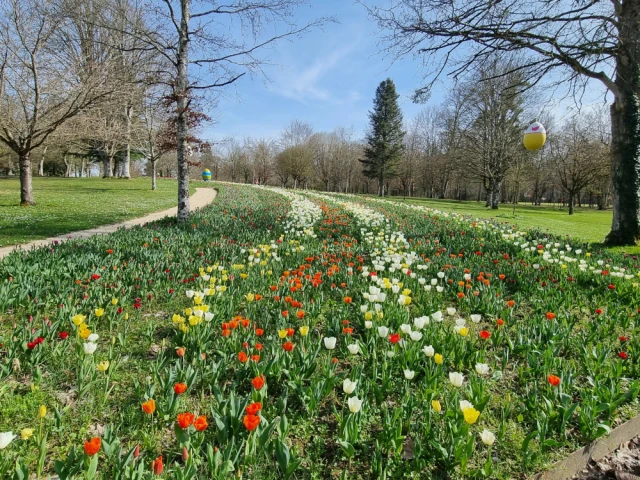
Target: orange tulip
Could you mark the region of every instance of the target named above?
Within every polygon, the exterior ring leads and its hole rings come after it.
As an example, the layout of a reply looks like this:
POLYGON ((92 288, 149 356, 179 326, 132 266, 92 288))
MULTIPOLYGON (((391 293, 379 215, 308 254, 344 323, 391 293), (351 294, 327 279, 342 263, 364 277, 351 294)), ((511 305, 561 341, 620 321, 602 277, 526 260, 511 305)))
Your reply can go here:
POLYGON ((101 440, 99 437, 95 437, 84 443, 84 449, 85 453, 89 456, 93 456, 94 455, 100 450, 101 446, 101 440))
POLYGON ((260 417, 256 415, 245 415, 243 421, 244 424, 247 429, 247 430, 252 431, 256 429, 260 423, 260 417))
POLYGON ((162 456, 160 456, 156 458, 158 459, 152 461, 151 468, 154 474, 157 475, 161 475, 163 471, 163 461, 162 456))
POLYGON ((194 420, 194 415, 191 413, 186 412, 188 413, 182 413, 177 415, 177 420, 179 425, 181 429, 186 429, 193 424, 194 420))
POLYGON ((206 416, 199 416, 194 422, 194 426, 196 430, 200 432, 205 430, 208 426, 206 416))
POLYGON ((142 409, 146 414, 150 415, 154 413, 156 409, 156 405, 154 399, 150 399, 142 404, 142 409))
POLYGON ((256 376, 251 382, 255 389, 258 390, 259 390, 264 386, 265 382, 264 377, 262 376, 256 376))
POLYGON ((179 395, 184 393, 187 389, 187 384, 183 383, 178 383, 174 384, 174 392, 179 395))

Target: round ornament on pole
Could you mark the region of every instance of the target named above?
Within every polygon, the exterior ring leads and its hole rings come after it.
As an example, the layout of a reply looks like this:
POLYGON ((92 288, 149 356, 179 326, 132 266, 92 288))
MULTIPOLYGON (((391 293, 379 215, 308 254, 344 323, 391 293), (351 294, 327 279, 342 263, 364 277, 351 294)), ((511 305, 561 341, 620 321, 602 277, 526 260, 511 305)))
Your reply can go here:
POLYGON ((527 129, 524 135, 523 142, 524 147, 528 150, 538 150, 543 147, 546 141, 546 131, 543 125, 539 122, 533 122, 527 129))

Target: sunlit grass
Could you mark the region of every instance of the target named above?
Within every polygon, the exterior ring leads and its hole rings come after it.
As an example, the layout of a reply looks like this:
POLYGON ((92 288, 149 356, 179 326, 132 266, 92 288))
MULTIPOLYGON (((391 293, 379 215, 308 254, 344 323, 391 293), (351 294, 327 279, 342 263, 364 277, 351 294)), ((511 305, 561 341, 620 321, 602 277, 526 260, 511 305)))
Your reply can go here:
POLYGON ((175 180, 158 179, 156 192, 151 190, 151 182, 150 178, 118 179, 84 178, 34 178, 33 185, 36 205, 32 207, 21 207, 19 203, 20 199, 19 182, 17 178, 0 178, 0 246, 5 246, 32 241, 71 232, 119 222, 176 206, 177 202, 177 184, 175 180))

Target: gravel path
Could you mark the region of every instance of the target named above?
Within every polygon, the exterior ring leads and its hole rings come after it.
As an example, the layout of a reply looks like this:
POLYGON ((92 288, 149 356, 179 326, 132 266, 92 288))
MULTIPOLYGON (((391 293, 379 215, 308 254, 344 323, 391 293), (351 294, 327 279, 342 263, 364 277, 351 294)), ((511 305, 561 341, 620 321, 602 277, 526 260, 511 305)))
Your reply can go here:
MULTIPOLYGON (((101 226, 91 229, 73 232, 27 243, 0 248, 0 260, 8 255, 13 251, 17 249, 22 249, 27 250, 48 245, 55 241, 61 242, 71 238, 87 238, 96 235, 111 233, 121 228, 130 228, 134 226, 141 225, 170 216, 175 216, 177 213, 177 206, 169 209, 126 221, 121 223, 101 226)), ((196 188, 195 194, 190 197, 190 207, 192 210, 206 206, 216 198, 217 191, 211 188, 196 188)))

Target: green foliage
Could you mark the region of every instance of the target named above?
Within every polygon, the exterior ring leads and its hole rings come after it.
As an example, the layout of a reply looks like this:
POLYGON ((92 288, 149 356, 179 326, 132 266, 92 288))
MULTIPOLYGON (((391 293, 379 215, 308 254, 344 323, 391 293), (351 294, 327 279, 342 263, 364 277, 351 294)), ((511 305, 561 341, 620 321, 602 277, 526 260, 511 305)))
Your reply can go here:
POLYGON ((405 133, 402 128, 402 114, 397 101, 399 96, 396 92, 395 85, 391 79, 386 79, 377 87, 373 110, 369 114, 371 129, 367 136, 367 145, 364 150, 365 158, 360 160, 363 164, 363 173, 366 177, 377 179, 379 186, 382 186, 385 180, 393 178, 397 175, 397 168, 403 154, 404 148, 403 140, 405 133))

